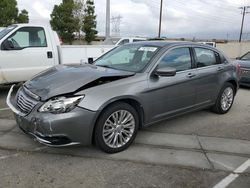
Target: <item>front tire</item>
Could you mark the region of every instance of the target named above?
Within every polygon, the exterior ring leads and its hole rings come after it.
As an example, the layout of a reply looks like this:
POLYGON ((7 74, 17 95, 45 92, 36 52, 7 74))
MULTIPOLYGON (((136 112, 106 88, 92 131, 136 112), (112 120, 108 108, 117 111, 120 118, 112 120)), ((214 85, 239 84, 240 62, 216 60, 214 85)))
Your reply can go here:
POLYGON ((236 93, 234 86, 230 83, 226 83, 221 90, 219 94, 215 104, 212 109, 215 113, 222 114, 224 114, 228 112, 232 106, 234 101, 235 91, 236 93))
POLYGON ((107 153, 116 153, 125 150, 134 140, 138 130, 139 124, 139 120, 138 115, 135 109, 130 105, 126 103, 122 102, 118 102, 111 105, 106 108, 101 114, 97 122, 95 130, 95 142, 98 147, 103 151, 107 153))

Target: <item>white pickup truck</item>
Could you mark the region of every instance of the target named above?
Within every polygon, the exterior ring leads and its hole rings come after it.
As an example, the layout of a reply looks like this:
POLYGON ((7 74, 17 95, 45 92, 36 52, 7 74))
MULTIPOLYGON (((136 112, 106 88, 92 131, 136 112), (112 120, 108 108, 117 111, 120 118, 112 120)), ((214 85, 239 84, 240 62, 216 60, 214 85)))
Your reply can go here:
MULTIPOLYGON (((37 25, 29 24, 15 24, 17 25, 12 25, 0 31, 0 84, 6 84, 18 82, 25 81, 29 79, 36 74, 50 67, 60 64, 77 64, 86 63, 94 60, 103 54, 115 47, 116 45, 61 45, 58 37, 55 31, 53 31, 50 27, 46 26, 37 25)), ((131 37, 128 42, 131 42, 131 37)))

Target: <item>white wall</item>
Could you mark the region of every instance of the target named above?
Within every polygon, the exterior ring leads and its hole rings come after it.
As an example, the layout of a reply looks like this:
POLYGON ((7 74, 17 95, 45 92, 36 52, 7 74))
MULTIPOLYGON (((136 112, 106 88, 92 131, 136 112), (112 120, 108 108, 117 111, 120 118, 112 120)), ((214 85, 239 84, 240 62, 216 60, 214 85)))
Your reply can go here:
POLYGON ((242 43, 235 42, 232 42, 228 43, 218 43, 216 44, 216 48, 220 50, 226 54, 229 58, 234 59, 237 57, 241 56, 247 52, 250 51, 250 42, 240 42, 242 43))

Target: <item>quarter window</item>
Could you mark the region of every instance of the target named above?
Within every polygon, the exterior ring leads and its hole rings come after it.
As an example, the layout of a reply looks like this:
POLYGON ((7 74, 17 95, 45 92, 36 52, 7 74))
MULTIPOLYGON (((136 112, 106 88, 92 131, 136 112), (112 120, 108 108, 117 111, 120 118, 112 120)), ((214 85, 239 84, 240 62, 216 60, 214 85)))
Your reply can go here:
POLYGON ((32 47, 46 47, 47 45, 46 37, 45 36, 45 32, 43 28, 37 27, 24 27, 15 32, 14 35, 13 35, 7 39, 13 43, 14 47, 18 48, 19 47, 23 48, 32 47))
POLYGON ((227 59, 222 55, 220 55, 221 63, 228 63, 227 59))
POLYGON ((191 56, 190 57, 190 52, 189 48, 183 47, 185 48, 180 48, 174 49, 168 52, 161 60, 158 66, 159 67, 172 67, 176 69, 176 71, 182 71, 186 70, 191 69, 192 65, 191 56))
POLYGON ((197 67, 203 67, 219 64, 220 62, 220 58, 219 54, 211 50, 203 48, 194 48, 197 60, 197 67))

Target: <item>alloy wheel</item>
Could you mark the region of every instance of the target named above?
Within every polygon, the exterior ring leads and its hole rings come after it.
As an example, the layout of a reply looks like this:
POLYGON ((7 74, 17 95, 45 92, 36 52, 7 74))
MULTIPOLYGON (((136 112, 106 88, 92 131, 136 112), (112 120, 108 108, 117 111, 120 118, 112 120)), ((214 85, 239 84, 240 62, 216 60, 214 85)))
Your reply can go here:
POLYGON ((232 88, 231 87, 227 87, 222 94, 221 101, 221 107, 223 111, 227 111, 231 106, 232 105, 234 96, 234 92, 232 88))
POLYGON ((102 133, 103 139, 106 145, 112 148, 119 148, 123 146, 127 143, 128 143, 131 138, 132 137, 135 130, 135 119, 134 117, 129 111, 125 110, 119 110, 114 112, 106 119, 106 120, 104 124, 102 133))

